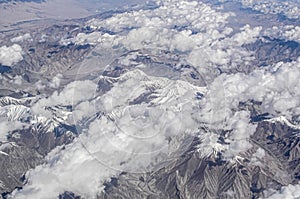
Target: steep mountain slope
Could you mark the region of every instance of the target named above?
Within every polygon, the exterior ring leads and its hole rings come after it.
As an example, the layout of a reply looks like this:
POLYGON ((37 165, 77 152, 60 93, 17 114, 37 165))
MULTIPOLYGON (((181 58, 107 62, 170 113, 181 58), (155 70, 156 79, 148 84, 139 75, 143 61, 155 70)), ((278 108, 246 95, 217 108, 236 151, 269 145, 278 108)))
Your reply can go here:
MULTIPOLYGON (((280 14, 253 12, 235 1, 217 2, 181 0, 150 1, 146 5, 105 12, 91 17, 58 22, 54 24, 49 20, 35 30, 29 29, 4 32, 0 37, 0 67, 1 72, 0 105, 0 192, 4 198, 184 198, 264 198, 276 196, 297 188, 299 176, 300 91, 300 63, 299 56, 300 28, 295 20, 288 18, 280 20, 280 14), (271 17, 271 23, 279 26, 265 25, 271 17), (242 14, 252 17, 239 19, 242 14)), ((34 27, 40 23, 29 23, 34 27)))

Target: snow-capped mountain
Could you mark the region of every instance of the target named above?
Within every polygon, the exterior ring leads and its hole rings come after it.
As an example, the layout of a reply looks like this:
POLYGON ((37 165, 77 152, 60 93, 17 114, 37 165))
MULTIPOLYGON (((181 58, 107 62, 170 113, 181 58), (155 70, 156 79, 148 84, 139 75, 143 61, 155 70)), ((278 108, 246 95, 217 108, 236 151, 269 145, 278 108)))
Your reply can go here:
MULTIPOLYGON (((55 17, 41 17, 52 4, 64 6, 51 0, 37 4, 30 2, 0 3, 0 13, 4 4, 8 10, 13 7, 35 5, 40 14, 38 21, 13 24, 8 20, 0 36, 0 160, 1 164, 0 179, 0 190, 3 198, 179 198, 295 198, 300 197, 298 192, 300 168, 299 164, 300 102, 300 58, 300 36, 297 7, 291 10, 296 1, 284 3, 277 1, 217 1, 170 0, 152 1, 132 6, 136 1, 128 1, 123 4, 131 5, 112 10, 107 9, 94 15, 84 13, 68 20, 59 20, 55 17)), ((89 8, 90 3, 82 3, 89 8)))

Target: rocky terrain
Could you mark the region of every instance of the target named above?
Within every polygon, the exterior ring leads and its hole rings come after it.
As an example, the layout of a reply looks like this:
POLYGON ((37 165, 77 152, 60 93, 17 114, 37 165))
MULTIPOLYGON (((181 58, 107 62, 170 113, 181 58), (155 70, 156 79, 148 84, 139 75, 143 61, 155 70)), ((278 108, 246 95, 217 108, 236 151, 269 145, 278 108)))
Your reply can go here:
POLYGON ((2 31, 0 37, 0 192, 3 198, 169 198, 175 199, 200 198, 210 199, 220 198, 297 198, 300 174, 300 145, 299 76, 300 34, 299 23, 287 12, 271 13, 234 1, 183 1, 174 0, 156 2, 104 12, 84 18, 55 21, 49 20, 13 25, 9 31, 2 31))

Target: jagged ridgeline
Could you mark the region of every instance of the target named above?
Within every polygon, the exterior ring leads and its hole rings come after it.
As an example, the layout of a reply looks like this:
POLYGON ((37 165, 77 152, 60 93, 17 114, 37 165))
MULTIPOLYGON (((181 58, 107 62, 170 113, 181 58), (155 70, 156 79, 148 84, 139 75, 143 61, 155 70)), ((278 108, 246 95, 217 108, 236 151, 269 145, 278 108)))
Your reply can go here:
MULTIPOLYGON (((0 28, 0 63, 0 192, 3 198, 50 198, 68 199, 73 198, 122 198, 219 199, 299 198, 300 160, 300 25, 297 1, 282 2, 273 0, 255 1, 208 1, 172 0, 148 1, 144 4, 133 0, 122 2, 103 12, 99 10, 90 17, 72 19, 59 18, 46 8, 50 5, 59 6, 51 0, 41 4, 31 3, 39 1, 1 1, 8 12, 20 9, 22 13, 29 11, 21 5, 32 7, 39 18, 30 21, 32 12, 25 21, 13 19, 0 28), (43 6, 43 12, 39 11, 37 6, 43 6)), ((90 15, 76 6, 86 5, 85 1, 74 0, 76 11, 83 16, 90 15)))

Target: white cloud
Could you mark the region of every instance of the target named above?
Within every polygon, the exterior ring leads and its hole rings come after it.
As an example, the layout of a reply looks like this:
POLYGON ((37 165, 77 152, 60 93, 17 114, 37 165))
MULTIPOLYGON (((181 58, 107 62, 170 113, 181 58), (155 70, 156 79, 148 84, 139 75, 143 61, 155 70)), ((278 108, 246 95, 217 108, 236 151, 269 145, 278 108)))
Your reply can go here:
POLYGON ((41 90, 40 91, 45 89, 46 87, 45 83, 44 85, 43 82, 40 80, 35 83, 35 88, 36 86, 37 90, 41 90))
POLYGON ((27 41, 33 38, 31 36, 29 33, 26 33, 26 34, 15 37, 11 39, 11 43, 12 42, 16 43, 21 42, 27 41))
POLYGON ((43 116, 48 117, 50 117, 51 113, 44 108, 48 106, 59 105, 65 106, 70 105, 77 104, 85 100, 93 97, 95 92, 97 88, 97 84, 89 80, 85 80, 87 81, 75 81, 65 86, 63 90, 59 92, 55 91, 50 97, 41 99, 36 103, 31 108, 34 114, 43 116))
POLYGON ((299 44, 300 42, 300 27, 298 26, 296 26, 292 28, 288 30, 287 29, 283 36, 289 40, 293 40, 298 42, 299 44))
POLYGON ((10 82, 20 86, 21 84, 22 86, 22 78, 23 80, 22 76, 16 75, 10 82))
POLYGON ((61 151, 57 148, 48 155, 48 164, 39 166, 27 173, 26 176, 29 180, 23 191, 15 191, 13 194, 13 198, 31 198, 29 197, 50 199, 58 197, 59 193, 62 193, 66 190, 72 191, 83 196, 91 198, 96 198, 96 194, 102 189, 101 181, 109 178, 109 176, 114 174, 115 172, 103 166, 96 160, 85 150, 82 147, 81 141, 75 141, 72 145, 66 146, 66 150, 61 151))
MULTIPOLYGON (((300 86, 300 62, 291 62, 293 63, 278 64, 269 70, 263 69, 258 69, 247 75, 239 73, 235 74, 223 74, 217 77, 208 87, 208 91, 205 98, 202 101, 200 116, 199 121, 202 122, 211 129, 221 129, 231 131, 226 138, 226 142, 232 143, 225 148, 220 150, 225 150, 224 157, 231 158, 235 156, 240 152, 247 150, 251 147, 248 140, 255 130, 255 125, 249 123, 249 113, 245 111, 241 111, 235 112, 238 108, 239 102, 244 102, 250 100, 261 101, 262 112, 267 112, 271 114, 275 117, 282 116, 286 117, 290 121, 292 121, 292 116, 299 115, 300 111, 299 107, 300 105, 300 93, 297 88, 300 86)), ((293 122, 298 123, 300 122, 300 118, 294 118, 293 122)), ((210 144, 214 146, 215 142, 210 144)), ((202 145, 198 146, 202 149, 202 145)))
POLYGON ((47 41, 47 37, 49 37, 45 34, 42 34, 40 38, 39 42, 42 43, 47 41))
POLYGON ((256 125, 250 123, 250 117, 248 112, 244 111, 240 111, 240 112, 235 113, 228 122, 228 124, 229 130, 233 129, 232 130, 228 139, 226 139, 226 142, 230 143, 227 148, 223 155, 224 157, 225 158, 230 159, 235 157, 239 155, 240 152, 242 152, 246 151, 251 148, 252 148, 252 144, 250 144, 249 140, 250 136, 254 133, 256 129, 256 125))
MULTIPOLYGON (((0 130, 1 128, 0 135, 0 142, 3 142, 7 140, 7 137, 8 133, 14 130, 16 130, 22 128, 22 123, 18 121, 9 121, 5 119, 2 119, 0 122, 0 130)), ((0 117, 2 117, 1 114, 0 117)))
POLYGON ((256 153, 253 154, 254 157, 259 158, 261 159, 265 157, 265 152, 262 148, 258 148, 258 151, 257 149, 256 153))
MULTIPOLYGON (((229 159, 236 157, 240 153, 252 147, 248 140, 255 129, 255 125, 249 122, 249 111, 238 111, 238 102, 253 99, 263 102, 262 109, 275 115, 283 115, 290 119, 292 115, 299 114, 299 101, 277 105, 276 102, 286 98, 290 102, 300 95, 298 90, 299 86, 300 68, 299 62, 279 64, 269 70, 258 69, 249 74, 223 74, 216 78, 207 90, 179 80, 178 81, 155 77, 150 77, 138 70, 129 71, 113 81, 114 87, 102 96, 97 96, 97 84, 91 81, 77 81, 68 85, 60 92, 56 92, 47 99, 42 99, 33 106, 36 113, 44 115, 42 107, 54 105, 74 105, 74 119, 80 122, 83 118, 94 118, 94 114, 98 111, 104 115, 82 126, 83 132, 76 141, 67 146, 63 151, 58 148, 49 154, 47 158, 47 164, 39 166, 27 173, 28 182, 22 190, 13 192, 13 198, 53 198, 66 190, 74 192, 85 197, 94 198, 101 189, 103 182, 111 177, 116 175, 123 171, 146 171, 153 165, 167 157, 178 149, 169 146, 178 146, 185 134, 194 136, 199 124, 204 124, 211 129, 223 129, 232 132, 225 138, 230 144, 225 146, 217 143, 219 135, 211 131, 203 135, 205 143, 199 146, 199 152, 207 155, 215 151, 223 151, 224 158, 229 159), (206 93, 204 99, 199 102, 195 97, 196 92, 206 93), (144 100, 139 104, 138 99, 148 92, 150 101, 144 100), (138 104, 130 103, 134 101, 138 104)), ((256 155, 261 158, 261 153, 256 155)))
POLYGON ((233 36, 232 40, 238 44, 236 45, 242 46, 240 45, 254 43, 260 35, 260 31, 262 30, 262 27, 256 27, 252 29, 251 28, 248 24, 241 28, 241 32, 238 33, 233 36))
MULTIPOLYGON (((9 132, 19 129, 23 127, 28 126, 26 124, 21 122, 20 119, 21 118, 26 115, 29 110, 30 109, 26 107, 21 105, 8 105, 4 106, 0 104, 0 130, 1 128, 0 135, 0 142, 6 141, 7 140, 6 138, 9 132)), ((11 99, 7 98, 5 99, 1 98, 1 101, 8 101, 11 99)))
MULTIPOLYGON (((61 92, 55 93, 47 99, 40 100, 34 107, 74 104, 74 117, 84 130, 76 142, 72 143, 63 150, 57 149, 48 155, 47 164, 38 167, 27 174, 28 182, 21 191, 15 191, 13 195, 16 198, 41 197, 46 198, 52 198, 66 190, 71 191, 86 197, 93 197, 100 191, 104 181, 122 171, 146 171, 152 166, 177 150, 174 146, 178 146, 184 135, 196 135, 199 124, 203 124, 213 130, 221 129, 231 131, 225 139, 230 145, 222 145, 217 143, 219 135, 212 131, 202 135, 206 143, 198 145, 200 153, 207 155, 215 151, 224 151, 223 156, 227 159, 231 159, 252 147, 248 140, 255 130, 256 125, 249 123, 249 111, 238 111, 238 102, 251 99, 263 101, 262 109, 276 115, 284 115, 290 119, 291 115, 298 114, 299 101, 291 105, 277 106, 275 102, 284 96, 292 99, 300 95, 298 91, 299 86, 300 68, 298 62, 279 65, 273 70, 257 69, 248 75, 242 74, 224 74, 216 78, 207 90, 182 81, 178 81, 155 77, 150 77, 138 70, 128 72, 116 79, 112 89, 99 98, 96 94, 96 84, 90 81, 78 81, 66 86, 61 92), (85 118, 93 118, 98 111, 104 115, 85 124, 80 123, 85 118), (143 103, 139 104, 137 99, 148 92, 150 101, 143 99, 143 103), (195 97, 196 92, 206 93, 204 99, 199 102, 195 97), (74 97, 73 93, 81 93, 81 95, 74 97), (138 104, 130 103, 134 101, 138 104), (199 111, 196 107, 201 107, 199 111)), ((262 157, 261 153, 257 153, 257 158, 262 157)), ((41 111, 40 107, 35 111, 41 111)))
POLYGON ((85 197, 94 198, 98 192, 102 190, 102 185, 106 180, 122 171, 137 172, 145 172, 159 161, 167 157, 172 158, 171 154, 177 150, 176 146, 186 136, 191 135, 197 126, 192 114, 197 103, 195 96, 196 92, 204 92, 203 88, 194 86, 186 82, 170 80, 165 78, 149 77, 137 69, 121 76, 110 91, 99 97, 95 96, 95 85, 89 81, 75 82, 68 85, 58 94, 53 94, 49 99, 39 100, 38 106, 61 104, 66 104, 70 103, 74 105, 74 117, 80 125, 80 120, 85 117, 93 118, 96 110, 102 112, 103 116, 93 120, 90 124, 82 125, 83 132, 76 141, 70 144, 63 151, 58 148, 49 154, 47 158, 47 164, 39 166, 35 169, 27 173, 28 182, 21 191, 14 191, 13 198, 53 198, 65 190, 72 191, 85 197), (150 91, 150 101, 145 100, 140 104, 130 103, 150 91), (71 94, 70 88, 77 90, 71 93, 77 92, 81 93, 81 97, 71 100, 71 94), (61 101, 67 97, 69 100, 61 101), (170 148, 171 144, 174 148, 170 148))
POLYGON ((49 87, 54 88, 59 88, 60 84, 61 84, 61 80, 63 77, 63 75, 62 74, 58 74, 54 76, 51 82, 49 82, 49 87))
MULTIPOLYGON (((209 6, 201 2, 191 1, 176 1, 163 1, 157 9, 151 10, 141 10, 117 14, 110 18, 103 20, 93 19, 88 22, 87 26, 94 29, 105 30, 118 33, 110 36, 109 44, 118 47, 122 46, 128 50, 145 49, 154 54, 158 54, 162 51, 170 51, 176 53, 180 52, 180 59, 196 67, 203 76, 207 78, 206 81, 213 79, 218 72, 217 68, 225 70, 232 68, 237 68, 241 65, 249 65, 254 58, 251 53, 243 48, 242 45, 254 42, 260 36, 262 27, 251 27, 247 25, 238 32, 233 32, 233 29, 228 26, 228 18, 235 15, 232 13, 224 13, 216 11, 209 6)), ((103 45, 107 41, 101 40, 102 36, 98 37, 93 33, 89 35, 84 35, 84 41, 88 41, 87 36, 90 37, 91 43, 99 42, 103 45)), ((79 40, 77 35, 73 40, 79 40)))
POLYGON ((262 161, 266 154, 265 150, 261 148, 258 148, 256 152, 252 155, 251 159, 251 163, 254 165, 260 166, 264 166, 262 164, 263 161, 262 161))
POLYGON ((290 185, 282 187, 280 191, 272 190, 268 190, 263 193, 268 197, 264 197, 267 199, 295 199, 300 198, 300 184, 296 184, 294 185, 290 184, 290 185))
POLYGON ((300 27, 298 26, 288 25, 280 27, 274 26, 271 28, 267 29, 264 31, 264 35, 274 38, 282 39, 288 41, 295 41, 299 43, 300 43, 300 27))
POLYGON ((8 46, 4 46, 0 47, 0 64, 8 66, 11 66, 15 64, 23 59, 23 55, 22 57, 23 52, 21 46, 17 44, 12 44, 14 45, 7 47, 8 46))
MULTIPOLYGON (((196 136, 198 124, 203 124, 213 130, 223 129, 230 131, 225 141, 231 144, 223 145, 217 143, 219 135, 213 132, 203 133, 205 144, 199 146, 199 150, 204 156, 216 151, 223 151, 224 158, 231 159, 252 147, 248 140, 257 127, 249 122, 249 111, 238 111, 237 107, 240 101, 246 101, 252 99, 263 102, 262 109, 276 116, 283 115, 290 119, 292 115, 299 114, 299 100, 292 104, 276 105, 276 102, 284 97, 289 97, 286 101, 291 101, 300 94, 297 89, 299 85, 300 69, 298 61, 274 67, 271 71, 263 69, 257 69, 248 75, 242 74, 224 74, 216 78, 207 90, 182 81, 176 81, 163 78, 150 77, 138 70, 128 72, 116 79, 112 89, 100 97, 95 96, 97 85, 90 81, 78 81, 66 86, 61 92, 55 93, 47 99, 40 100, 34 107, 40 107, 37 111, 41 111, 41 107, 59 104, 63 105, 74 104, 74 119, 80 121, 85 118, 92 118, 96 112, 104 113, 103 116, 81 126, 86 133, 81 134, 77 141, 69 145, 66 150, 55 151, 48 156, 48 163, 28 173, 29 182, 22 191, 15 191, 15 197, 39 197, 43 196, 54 197, 66 189, 87 197, 95 196, 101 189, 101 185, 106 179, 123 171, 145 171, 169 154, 177 150, 168 146, 177 145, 183 139, 182 134, 196 136), (145 98, 141 104, 130 104, 147 92, 149 92, 149 103, 145 98), (201 105, 194 97, 197 92, 206 92, 201 105), (79 95, 72 99, 73 93, 84 93, 79 95), (53 181, 44 181, 45 178, 51 178, 53 181), (194 109, 201 106, 201 109, 194 109)), ((258 153, 257 158, 262 156, 258 153)))
MULTIPOLYGON (((262 110, 277 116, 284 116, 289 120, 295 115, 300 114, 300 90, 300 62, 280 63, 268 69, 257 69, 247 75, 242 73, 215 75, 216 68, 231 69, 242 64, 249 64, 253 58, 251 52, 246 51, 242 46, 255 41, 261 35, 261 27, 251 27, 247 25, 235 32, 228 26, 227 21, 232 14, 217 12, 205 4, 194 1, 165 0, 157 9, 133 11, 114 15, 113 17, 100 21, 95 19, 88 22, 88 26, 98 29, 103 28, 118 34, 114 35, 98 32, 87 34, 80 33, 76 37, 60 41, 66 45, 71 42, 79 45, 86 44, 109 46, 124 48, 128 50, 143 49, 156 55, 165 50, 174 53, 180 52, 181 59, 195 66, 202 75, 211 79, 206 89, 195 86, 180 80, 172 80, 165 78, 148 76, 140 70, 129 71, 117 78, 112 78, 113 87, 100 97, 97 91, 98 84, 90 80, 73 82, 46 98, 41 99, 33 105, 32 111, 35 115, 45 118, 54 117, 50 111, 45 110, 46 106, 73 105, 73 115, 68 115, 63 119, 69 123, 73 118, 83 132, 76 141, 70 144, 63 150, 57 148, 47 156, 47 163, 27 173, 28 182, 23 189, 13 193, 14 198, 53 198, 64 191, 71 191, 82 196, 92 198, 101 190, 104 181, 122 171, 148 171, 153 165, 167 157, 171 158, 186 135, 199 136, 204 142, 198 146, 201 153, 207 155, 221 150, 225 159, 232 159, 253 146, 248 141, 257 126, 250 123, 250 111, 239 111, 238 106, 241 101, 253 100, 262 101, 262 110), (218 143, 220 129, 228 131, 225 141, 231 144, 225 145, 218 143), (196 92, 204 93, 203 99, 196 100, 196 92), (198 127, 209 127, 207 132, 199 132, 198 127)), ((135 56, 119 61, 126 66, 135 56)), ((54 87, 58 87, 60 76, 52 82, 54 87)))
POLYGON ((237 1, 242 3, 244 5, 243 6, 251 8, 254 10, 259 11, 266 14, 282 14, 289 18, 294 19, 298 19, 300 16, 300 11, 299 0, 291 0, 287 1, 277 0, 237 0, 237 1))

